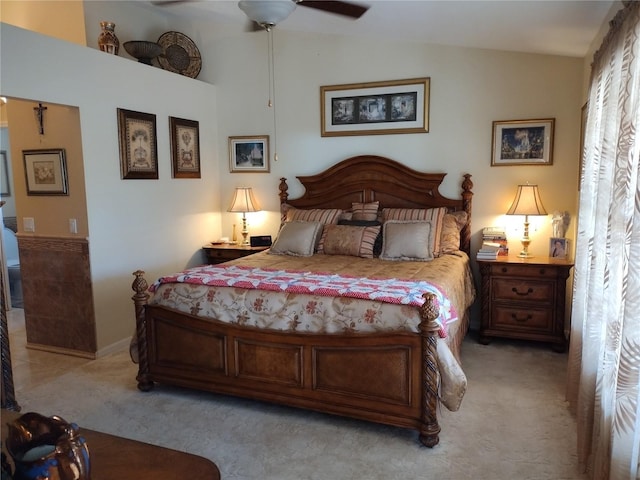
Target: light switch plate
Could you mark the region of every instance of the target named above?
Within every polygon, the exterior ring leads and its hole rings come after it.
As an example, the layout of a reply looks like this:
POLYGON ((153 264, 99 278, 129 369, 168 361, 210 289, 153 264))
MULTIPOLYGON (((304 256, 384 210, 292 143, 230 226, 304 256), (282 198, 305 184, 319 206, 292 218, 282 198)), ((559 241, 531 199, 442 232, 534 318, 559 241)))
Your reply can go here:
POLYGON ((23 228, 25 232, 35 232, 35 225, 34 218, 32 217, 23 217, 23 228))

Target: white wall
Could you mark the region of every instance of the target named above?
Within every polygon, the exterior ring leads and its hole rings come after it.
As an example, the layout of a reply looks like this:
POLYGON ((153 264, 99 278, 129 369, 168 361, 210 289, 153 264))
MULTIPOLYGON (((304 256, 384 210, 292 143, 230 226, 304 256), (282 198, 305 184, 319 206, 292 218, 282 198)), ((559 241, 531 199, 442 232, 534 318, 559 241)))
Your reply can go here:
POLYGON ((99 351, 133 334, 134 324, 131 284, 133 271, 138 268, 147 269, 150 281, 162 274, 202 261, 200 246, 220 236, 218 158, 216 106, 216 89, 211 85, 98 51, 3 24, 0 30, 2 46, 19 44, 21 48, 2 48, 1 95, 79 106, 80 112, 89 222, 90 254, 99 351), (159 169, 159 180, 121 180, 116 108, 156 114, 159 169), (200 121, 201 179, 172 179, 169 137, 169 115, 200 121))
MULTIPOLYGON (((570 211, 575 226, 578 170, 582 73, 582 59, 391 41, 373 36, 368 38, 300 33, 286 31, 286 21, 274 29, 276 89, 277 145, 274 137, 273 110, 267 107, 268 89, 267 32, 244 32, 244 24, 213 25, 205 19, 188 21, 172 14, 179 6, 151 9, 135 2, 85 2, 87 29, 96 28, 87 37, 88 46, 96 36, 98 20, 115 20, 120 39, 156 39, 165 29, 181 31, 194 40, 202 55, 202 71, 197 79, 216 85, 218 93, 218 151, 221 185, 219 199, 224 211, 231 198, 234 186, 248 185, 254 188, 264 212, 248 215, 250 233, 275 235, 279 226, 278 199, 279 177, 289 177, 292 196, 302 192, 293 177, 318 172, 340 160, 356 154, 373 153, 391 157, 417 169, 448 172, 443 189, 444 194, 455 196, 459 194, 462 173, 472 173, 475 186, 473 229, 475 233, 474 249, 478 247, 480 229, 485 226, 505 223, 513 236, 512 247, 519 252, 522 218, 505 218, 502 214, 510 205, 518 183, 539 183, 546 210, 570 211), (431 76, 431 98, 430 133, 412 134, 321 138, 320 133, 320 86, 418 77, 431 76), (490 167, 492 121, 556 117, 554 165, 548 166, 490 167), (278 162, 271 162, 271 173, 228 173, 228 136, 270 134, 272 153, 277 146, 278 162)), ((547 255, 552 222, 548 218, 531 218, 532 251, 537 255, 547 255)), ((231 236, 232 223, 239 223, 239 215, 222 212, 222 235, 231 236)))
MULTIPOLYGON (((569 210, 574 220, 578 169, 582 59, 408 43, 392 43, 381 40, 289 33, 275 29, 278 145, 279 161, 271 163, 271 174, 230 174, 223 160, 227 154, 226 139, 232 135, 268 134, 273 136, 272 111, 266 107, 267 91, 266 34, 230 34, 211 43, 208 58, 217 66, 214 82, 219 92, 219 150, 223 199, 230 198, 233 187, 242 183, 253 186, 268 214, 251 216, 252 232, 275 234, 278 224, 277 178, 317 173, 338 161, 349 156, 368 153, 388 156, 419 170, 448 172, 443 188, 444 195, 459 196, 462 173, 471 173, 475 185, 473 228, 475 234, 474 249, 478 247, 480 228, 507 221, 501 216, 510 206, 518 183, 538 183, 547 211, 569 210), (320 133, 320 85, 327 85, 421 77, 431 77, 430 133, 412 134, 321 138, 320 133), (554 161, 553 166, 490 167, 493 120, 556 118, 554 161)), ((532 219, 532 251, 537 255, 547 255, 551 229, 550 218, 532 219)), ((518 252, 523 219, 514 219, 512 248, 518 252)), ((230 232, 233 215, 223 213, 223 231, 230 232)), ((301 193, 293 179, 291 193, 301 193)))

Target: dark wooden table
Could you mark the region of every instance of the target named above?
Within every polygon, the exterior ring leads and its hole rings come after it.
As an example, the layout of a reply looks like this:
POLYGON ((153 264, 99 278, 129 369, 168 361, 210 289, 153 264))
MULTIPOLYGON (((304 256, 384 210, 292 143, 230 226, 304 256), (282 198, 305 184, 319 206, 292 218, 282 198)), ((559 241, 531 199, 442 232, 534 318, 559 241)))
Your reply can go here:
MULTIPOLYGON (((213 462, 203 457, 91 430, 80 427, 79 433, 85 438, 89 449, 92 480, 158 480, 183 480, 187 478, 202 480, 220 480, 220 471, 213 462)), ((22 414, 17 412, 2 410, 2 451, 6 453, 4 441, 7 437, 8 431, 6 424, 22 414)), ((73 419, 64 418, 69 422, 73 419)), ((9 456, 9 462, 13 465, 9 456)))

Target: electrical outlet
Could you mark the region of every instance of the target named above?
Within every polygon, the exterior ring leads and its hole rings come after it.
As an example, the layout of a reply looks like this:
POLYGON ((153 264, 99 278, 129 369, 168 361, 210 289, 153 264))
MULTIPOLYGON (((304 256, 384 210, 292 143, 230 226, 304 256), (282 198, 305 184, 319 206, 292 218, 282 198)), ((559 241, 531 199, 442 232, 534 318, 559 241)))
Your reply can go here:
POLYGON ((77 221, 75 218, 71 218, 70 220, 69 218, 69 230, 71 234, 76 234, 78 233, 77 226, 77 221))
POLYGON ((23 228, 25 232, 35 232, 35 225, 34 218, 32 217, 23 217, 23 228))

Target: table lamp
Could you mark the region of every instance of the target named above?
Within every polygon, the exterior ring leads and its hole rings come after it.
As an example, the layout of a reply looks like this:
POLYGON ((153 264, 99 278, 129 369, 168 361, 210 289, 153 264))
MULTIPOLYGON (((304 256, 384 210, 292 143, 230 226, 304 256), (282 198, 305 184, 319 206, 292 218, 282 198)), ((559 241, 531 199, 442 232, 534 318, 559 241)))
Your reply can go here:
POLYGON ((229 212, 242 213, 243 227, 242 231, 243 239, 243 245, 249 245, 248 234, 246 219, 246 212, 255 212, 260 211, 260 207, 253 194, 251 187, 236 187, 232 201, 228 210, 229 212))
POLYGON ((506 213, 508 215, 525 215, 523 236, 521 240, 523 249, 518 256, 524 258, 530 258, 533 256, 527 251, 530 243, 529 232, 529 215, 548 215, 542 203, 537 185, 524 184, 518 186, 515 198, 510 208, 506 213))

